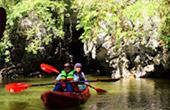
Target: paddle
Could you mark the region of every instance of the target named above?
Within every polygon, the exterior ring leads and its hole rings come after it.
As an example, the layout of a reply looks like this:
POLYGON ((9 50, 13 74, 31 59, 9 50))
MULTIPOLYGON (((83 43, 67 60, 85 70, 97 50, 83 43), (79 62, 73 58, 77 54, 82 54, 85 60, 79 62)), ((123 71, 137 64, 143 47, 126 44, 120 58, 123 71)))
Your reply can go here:
POLYGON ((40 66, 43 71, 50 73, 57 72, 55 73, 60 73, 58 70, 51 66, 47 64, 43 63, 40 65, 40 66))
MULTIPOLYGON (((40 86, 50 85, 54 85, 54 83, 50 83, 40 84, 36 84, 30 85, 32 84, 18 83, 11 83, 13 84, 9 84, 5 86, 6 90, 13 93, 14 92, 19 92, 24 90, 29 87, 40 86)), ((112 81, 117 81, 119 80, 107 79, 97 79, 93 80, 89 80, 83 81, 69 82, 60 82, 58 83, 62 84, 66 83, 64 84, 71 83, 77 83, 92 82, 98 82, 99 81, 104 82, 108 82, 108 80, 114 82, 112 81)), ((95 89, 97 92, 106 92, 106 91, 101 89, 92 87, 91 85, 87 84, 87 86, 88 86, 95 89)))
POLYGON ((94 89, 98 92, 107 92, 107 91, 102 89, 96 88, 90 85, 91 84, 86 84, 87 86, 94 89))
MULTIPOLYGON (((53 68, 55 67, 53 67, 47 64, 41 64, 41 69, 49 73, 56 72, 52 70, 57 70, 53 68), (44 68, 45 68, 45 69, 44 70, 44 68)), ((90 85, 91 84, 86 84, 87 86, 92 88, 96 90, 98 92, 107 92, 107 91, 102 89, 96 88, 90 85)), ((119 79, 103 79, 104 82, 111 82, 116 81, 119 79)), ((58 73, 57 71, 56 73, 58 73)), ((100 81, 102 81, 101 79, 100 81)), ((93 79, 93 81, 94 81, 94 80, 93 79)), ((90 82, 90 81, 89 80, 89 82, 90 82)))
POLYGON ((38 84, 32 85, 31 85, 23 83, 11 83, 13 84, 9 84, 5 86, 6 90, 13 93, 14 92, 19 92, 24 90, 29 87, 38 86, 50 85, 54 85, 54 83, 38 84))

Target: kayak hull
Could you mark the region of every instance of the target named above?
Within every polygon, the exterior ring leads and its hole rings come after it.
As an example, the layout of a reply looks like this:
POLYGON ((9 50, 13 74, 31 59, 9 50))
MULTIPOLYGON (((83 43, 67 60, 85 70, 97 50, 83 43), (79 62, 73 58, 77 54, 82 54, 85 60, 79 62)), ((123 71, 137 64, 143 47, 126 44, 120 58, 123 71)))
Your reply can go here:
POLYGON ((72 93, 68 92, 61 92, 47 91, 42 93, 41 98, 46 108, 53 109, 62 108, 66 108, 70 107, 77 106, 84 104, 89 98, 91 95, 87 86, 86 88, 83 92, 79 93, 73 92, 72 93))

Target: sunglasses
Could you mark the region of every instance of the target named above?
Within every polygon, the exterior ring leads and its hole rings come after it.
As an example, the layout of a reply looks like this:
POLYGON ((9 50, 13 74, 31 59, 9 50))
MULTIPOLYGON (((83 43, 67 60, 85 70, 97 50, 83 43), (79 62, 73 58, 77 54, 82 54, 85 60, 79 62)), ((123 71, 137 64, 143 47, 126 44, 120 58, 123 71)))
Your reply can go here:
POLYGON ((64 66, 64 68, 70 68, 70 66, 64 66))

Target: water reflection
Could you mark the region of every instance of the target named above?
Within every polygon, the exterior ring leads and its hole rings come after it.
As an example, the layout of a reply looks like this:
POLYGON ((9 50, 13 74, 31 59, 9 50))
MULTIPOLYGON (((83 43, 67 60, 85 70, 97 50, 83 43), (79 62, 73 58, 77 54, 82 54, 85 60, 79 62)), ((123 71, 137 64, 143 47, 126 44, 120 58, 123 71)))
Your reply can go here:
POLYGON ((170 81, 165 79, 162 80, 158 79, 152 80, 154 79, 123 79, 118 82, 110 84, 108 83, 104 83, 107 84, 109 89, 111 89, 108 93, 103 96, 97 96, 92 98, 91 101, 94 104, 89 104, 88 108, 92 109, 93 110, 112 110, 110 109, 116 110, 120 110, 124 109, 129 110, 169 110, 170 108, 170 81))
MULTIPOLYGON (((170 110, 170 80, 164 79, 148 79, 144 78, 146 79, 121 79, 120 81, 114 82, 98 82, 90 83, 93 87, 100 88, 108 91, 104 94, 97 94, 96 90, 90 88, 91 96, 89 100, 84 105, 77 107, 69 108, 65 110, 170 110)), ((51 86, 31 87, 21 92, 17 93, 12 93, 12 94, 8 92, 4 89, 5 84, 3 81, 4 85, 0 84, 0 110, 46 110, 40 98, 41 93, 48 90, 52 90, 53 89, 53 85, 51 86)), ((15 81, 16 82, 21 81, 25 83, 31 84, 46 83, 52 82, 54 78, 45 78, 40 79, 27 79, 15 81)), ((88 76, 88 80, 96 78, 92 77, 88 76)), ((10 82, 5 83, 7 84, 10 82)))
POLYGON ((125 103, 127 109, 128 108, 141 108, 153 110, 163 109, 167 109, 165 107, 169 105, 170 105, 170 101, 169 103, 168 98, 170 98, 169 93, 170 93, 169 86, 169 81, 165 84, 160 82, 159 80, 143 79, 137 79, 135 80, 122 80, 122 85, 124 92, 123 103, 125 103), (162 87, 163 86, 165 87, 162 87))
POLYGON ((12 110, 23 110, 29 105, 25 102, 10 102, 9 104, 9 108, 12 110))

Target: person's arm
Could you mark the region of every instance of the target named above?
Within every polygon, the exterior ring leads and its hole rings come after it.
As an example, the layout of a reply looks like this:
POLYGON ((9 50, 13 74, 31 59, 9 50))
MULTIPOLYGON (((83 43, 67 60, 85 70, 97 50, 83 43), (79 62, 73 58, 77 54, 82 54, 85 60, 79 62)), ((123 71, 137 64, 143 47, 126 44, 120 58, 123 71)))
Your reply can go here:
POLYGON ((61 72, 56 78, 56 80, 60 80, 61 74, 61 72))
MULTIPOLYGON (((84 78, 85 81, 87 80, 85 76, 84 72, 81 73, 83 78, 84 78)), ((84 84, 88 84, 88 82, 84 82, 86 83, 84 84)))
POLYGON ((82 76, 84 79, 85 80, 87 80, 85 76, 84 72, 81 72, 82 76))
POLYGON ((56 77, 56 78, 54 82, 54 84, 56 84, 60 81, 61 73, 56 77))
POLYGON ((73 81, 78 81, 79 79, 78 75, 74 74, 73 78, 74 76, 73 81))

